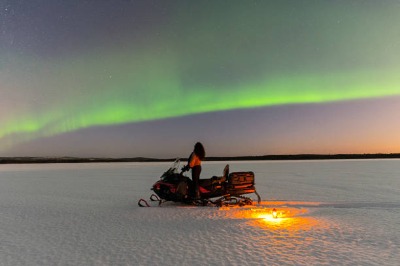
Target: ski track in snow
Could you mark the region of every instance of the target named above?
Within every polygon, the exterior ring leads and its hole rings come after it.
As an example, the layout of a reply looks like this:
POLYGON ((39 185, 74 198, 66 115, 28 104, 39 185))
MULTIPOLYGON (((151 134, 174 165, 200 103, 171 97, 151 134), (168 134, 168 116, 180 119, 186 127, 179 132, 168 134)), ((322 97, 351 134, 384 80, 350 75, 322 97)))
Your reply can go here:
MULTIPOLYGON (((295 180, 301 187, 286 187, 286 194, 281 194, 282 198, 300 200, 266 200, 271 193, 271 182, 275 183, 278 189, 285 187, 285 179, 267 179, 256 173, 256 186, 264 201, 259 205, 243 207, 194 207, 168 202, 161 207, 139 208, 136 201, 151 194, 150 187, 169 164, 153 164, 111 164, 2 166, 0 173, 0 265, 201 265, 398 265, 400 256, 400 200, 377 189, 377 195, 383 195, 373 201, 368 193, 355 191, 354 199, 346 201, 346 189, 342 198, 329 194, 320 201, 315 201, 316 195, 302 195, 303 190, 311 189, 316 184, 305 179, 295 180), (271 219, 271 211, 274 207, 278 210, 281 218, 271 219)), ((237 164, 237 168, 254 167, 261 173, 266 166, 261 164, 237 164)), ((224 165, 215 163, 208 166, 216 171, 224 165)), ((398 185, 399 181, 388 178, 390 185, 398 185)), ((337 183, 328 180, 325 184, 333 186, 337 183)), ((301 169, 297 168, 293 172, 302 174, 301 169)), ((370 188, 369 184, 364 184, 367 192, 370 188)))

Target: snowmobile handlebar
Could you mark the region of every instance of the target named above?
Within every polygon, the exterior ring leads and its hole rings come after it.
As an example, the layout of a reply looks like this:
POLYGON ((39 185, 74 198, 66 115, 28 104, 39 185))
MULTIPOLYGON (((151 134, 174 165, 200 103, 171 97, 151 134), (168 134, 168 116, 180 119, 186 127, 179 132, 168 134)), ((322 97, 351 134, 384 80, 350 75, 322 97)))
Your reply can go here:
POLYGON ((185 165, 185 166, 181 168, 181 173, 179 174, 182 174, 190 169, 191 168, 187 165, 185 165))

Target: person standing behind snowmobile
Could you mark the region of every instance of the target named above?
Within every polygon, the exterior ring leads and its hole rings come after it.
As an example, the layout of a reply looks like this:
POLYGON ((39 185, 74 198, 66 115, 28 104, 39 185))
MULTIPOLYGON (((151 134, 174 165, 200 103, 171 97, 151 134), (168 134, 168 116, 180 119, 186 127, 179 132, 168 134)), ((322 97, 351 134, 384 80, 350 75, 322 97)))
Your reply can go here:
POLYGON ((194 195, 195 199, 200 199, 199 182, 200 174, 202 169, 201 166, 201 161, 204 160, 205 156, 205 150, 203 146, 200 142, 197 142, 194 147, 193 151, 189 157, 188 162, 188 164, 182 168, 182 171, 187 171, 192 168, 192 178, 194 185, 194 195))

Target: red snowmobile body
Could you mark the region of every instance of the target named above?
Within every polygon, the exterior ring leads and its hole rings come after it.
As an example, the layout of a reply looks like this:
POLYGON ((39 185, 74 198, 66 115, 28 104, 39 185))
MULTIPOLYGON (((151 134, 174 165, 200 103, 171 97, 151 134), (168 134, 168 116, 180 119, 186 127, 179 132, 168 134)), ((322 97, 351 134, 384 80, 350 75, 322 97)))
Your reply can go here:
POLYGON ((257 196, 257 202, 261 201, 260 197, 255 188, 255 177, 254 173, 250 171, 246 172, 235 172, 229 173, 229 165, 225 166, 222 176, 214 176, 209 179, 199 179, 199 187, 201 199, 196 201, 194 198, 194 190, 192 180, 178 171, 179 165, 179 160, 177 159, 173 164, 161 177, 153 186, 152 189, 157 196, 152 195, 151 200, 159 201, 159 204, 166 201, 180 202, 199 205, 216 205, 220 206, 228 204, 232 204, 245 205, 252 204, 252 200, 243 195, 255 193, 257 196))

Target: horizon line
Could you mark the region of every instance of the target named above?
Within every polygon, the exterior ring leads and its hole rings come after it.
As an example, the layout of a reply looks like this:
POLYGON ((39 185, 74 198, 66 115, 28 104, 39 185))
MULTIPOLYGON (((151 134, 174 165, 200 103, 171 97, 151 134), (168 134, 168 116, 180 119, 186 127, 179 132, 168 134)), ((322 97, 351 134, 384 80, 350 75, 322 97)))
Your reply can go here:
MULTIPOLYGON (((294 154, 272 155, 257 155, 235 156, 207 156, 204 161, 245 161, 292 160, 323 160, 346 159, 400 159, 400 153, 340 153, 336 154, 294 154)), ((23 164, 46 163, 85 163, 108 162, 166 162, 173 161, 177 159, 185 160, 188 157, 161 158, 143 157, 139 156, 135 157, 83 157, 61 156, 14 156, 10 157, 0 157, 0 164, 23 164)))

